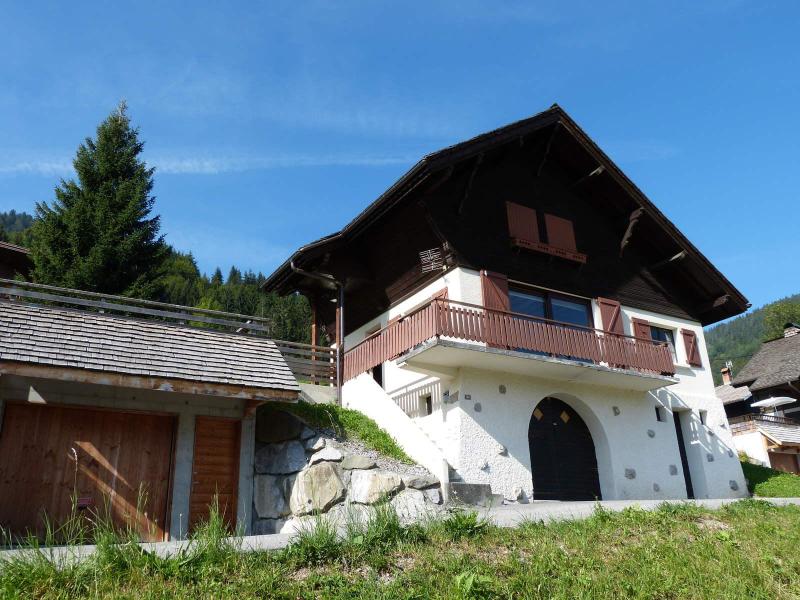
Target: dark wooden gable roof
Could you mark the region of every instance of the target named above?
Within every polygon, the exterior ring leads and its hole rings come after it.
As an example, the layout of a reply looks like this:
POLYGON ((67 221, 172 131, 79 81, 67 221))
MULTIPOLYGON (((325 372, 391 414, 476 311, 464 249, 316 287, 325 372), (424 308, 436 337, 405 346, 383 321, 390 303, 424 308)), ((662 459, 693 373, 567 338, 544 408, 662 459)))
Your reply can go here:
MULTIPOLYGON (((673 295, 684 309, 677 311, 707 324, 741 313, 749 306, 746 299, 628 178, 559 106, 555 105, 544 112, 425 156, 390 188, 340 231, 300 248, 266 280, 265 289, 286 293, 298 290, 308 293, 319 284, 294 273, 290 265, 323 270, 337 261, 332 259, 346 246, 352 254, 367 258, 344 269, 339 259, 337 275, 348 280, 374 279, 381 269, 369 263, 380 258, 367 250, 377 240, 410 255, 417 250, 402 242, 414 236, 432 244, 457 239, 456 226, 448 227, 448 215, 469 213, 481 198, 481 177, 521 154, 519 149, 534 148, 529 170, 537 176, 556 168, 561 170, 560 188, 583 198, 584 212, 592 218, 609 221, 608 226, 617 231, 616 251, 624 238, 631 219, 636 221, 629 243, 636 253, 625 250, 643 273, 628 295, 673 295), (398 219, 398 212, 392 210, 402 205, 414 213, 413 218, 398 219), (443 204, 448 204, 449 213, 442 213, 443 204), (391 212, 391 224, 385 217, 391 212)), ((453 250, 461 255, 458 263, 485 268, 474 255, 456 241, 453 250)), ((502 201, 517 201, 512 197, 502 197, 502 201)), ((495 187, 495 196, 503 194, 495 187)))

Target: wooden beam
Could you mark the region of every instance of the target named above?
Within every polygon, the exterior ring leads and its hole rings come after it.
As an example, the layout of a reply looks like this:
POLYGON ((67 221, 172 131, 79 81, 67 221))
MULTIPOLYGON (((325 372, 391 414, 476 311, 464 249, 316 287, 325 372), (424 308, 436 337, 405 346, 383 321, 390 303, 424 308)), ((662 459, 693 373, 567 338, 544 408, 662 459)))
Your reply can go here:
POLYGON ((601 174, 605 171, 605 167, 601 165, 596 168, 588 174, 583 176, 569 186, 570 189, 574 188, 591 178, 601 174))
POLYGON ((465 190, 457 211, 457 215, 461 215, 467 200, 468 200, 471 189, 474 179, 479 167, 483 160, 484 156, 483 152, 477 156, 476 160, 469 177, 467 183, 465 190))
POLYGON ((638 208, 631 213, 629 217, 629 222, 620 244, 620 251, 619 256, 622 257, 625 249, 629 243, 636 225, 644 213, 644 208, 638 208))
POLYGON ((543 168, 549 156, 552 144, 555 138, 556 134, 560 127, 561 123, 559 120, 554 126, 549 137, 546 145, 545 150, 540 160, 537 168, 536 175, 538 177, 540 176, 543 168))
POLYGON ((687 257, 687 253, 684 249, 676 254, 668 258, 662 260, 648 267, 649 271, 654 271, 677 262, 681 261, 687 257))
POLYGON ((13 375, 60 381, 114 386, 118 387, 199 395, 204 395, 237 399, 264 401, 296 401, 300 392, 287 390, 185 380, 181 379, 131 375, 118 373, 93 371, 86 369, 70 368, 6 361, 0 361, 0 375, 13 375))
POLYGON ((727 294, 723 294, 725 295, 720 296, 712 301, 701 305, 697 308, 698 312, 702 314, 706 312, 722 306, 730 300, 730 296, 727 294))

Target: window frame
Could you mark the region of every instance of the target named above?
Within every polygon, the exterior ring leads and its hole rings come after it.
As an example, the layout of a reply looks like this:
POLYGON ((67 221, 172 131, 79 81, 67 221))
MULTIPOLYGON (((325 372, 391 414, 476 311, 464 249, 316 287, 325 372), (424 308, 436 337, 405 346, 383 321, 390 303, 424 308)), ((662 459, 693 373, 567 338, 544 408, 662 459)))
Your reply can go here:
POLYGON ((676 342, 676 338, 677 330, 673 329, 673 328, 650 322, 649 325, 650 326, 651 340, 658 342, 667 342, 672 354, 673 364, 678 364, 678 356, 676 342), (669 333, 672 339, 670 344, 669 340, 664 340, 656 339, 652 334, 657 330, 669 333))
POLYGON ((513 282, 509 281, 509 306, 511 306, 511 293, 515 292, 519 294, 532 296, 536 295, 541 296, 544 302, 545 316, 543 317, 529 316, 533 319, 544 319, 578 327, 587 327, 591 329, 595 329, 593 304, 591 299, 537 287, 532 285, 513 282), (585 307, 586 312, 588 319, 588 324, 584 326, 569 324, 562 321, 557 321, 553 318, 552 301, 555 298, 581 304, 585 307))

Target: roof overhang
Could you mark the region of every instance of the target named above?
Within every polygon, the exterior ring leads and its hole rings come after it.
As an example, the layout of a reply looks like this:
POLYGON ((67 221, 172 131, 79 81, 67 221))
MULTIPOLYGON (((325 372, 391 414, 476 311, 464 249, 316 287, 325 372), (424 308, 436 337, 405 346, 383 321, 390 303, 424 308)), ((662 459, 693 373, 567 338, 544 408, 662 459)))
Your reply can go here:
POLYGON ((425 156, 393 185, 340 231, 301 247, 269 276, 263 285, 265 290, 286 294, 299 290, 301 278, 292 271, 291 264, 303 266, 357 237, 363 231, 400 202, 427 179, 463 161, 473 158, 490 149, 512 142, 519 142, 524 136, 552 125, 563 127, 584 150, 631 199, 633 208, 643 208, 645 214, 671 239, 674 246, 665 256, 663 262, 669 262, 669 258, 682 253, 694 264, 698 285, 713 282, 720 293, 709 294, 705 312, 699 316, 702 324, 707 325, 746 311, 750 305, 745 297, 677 228, 615 164, 560 106, 554 105, 549 109, 531 117, 505 126, 425 156))
POLYGON ((141 376, 109 371, 98 371, 86 369, 43 365, 12 361, 0 361, 0 376, 10 375, 75 383, 102 385, 134 389, 220 397, 258 402, 267 402, 272 401, 289 402, 297 400, 299 396, 299 391, 242 386, 230 384, 195 381, 185 379, 141 376))

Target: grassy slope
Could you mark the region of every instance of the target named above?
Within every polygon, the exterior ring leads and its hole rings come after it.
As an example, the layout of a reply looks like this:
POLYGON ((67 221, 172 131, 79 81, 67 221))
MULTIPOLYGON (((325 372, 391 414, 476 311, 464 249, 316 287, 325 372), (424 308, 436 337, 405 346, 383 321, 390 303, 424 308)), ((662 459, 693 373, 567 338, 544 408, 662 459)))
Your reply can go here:
POLYGON ((544 524, 531 523, 513 531, 471 526, 467 523, 403 530, 389 521, 338 542, 330 532, 306 537, 288 550, 276 553, 240 554, 214 544, 177 562, 106 550, 87 562, 58 571, 46 566, 16 564, 0 572, 0 593, 7 597, 34 598, 234 598, 243 597, 292 598, 565 598, 749 598, 769 600, 797 598, 800 584, 800 507, 777 507, 749 499, 714 513, 688 506, 667 506, 653 513, 631 510, 619 514, 602 512, 585 521, 544 524))
POLYGON ((748 483, 748 488, 751 493, 763 497, 800 497, 800 476, 782 472, 743 461, 742 466, 745 477, 748 483))
POLYGON ((335 405, 312 404, 301 401, 296 404, 284 405, 283 409, 296 415, 310 425, 319 428, 335 429, 337 433, 346 437, 358 439, 367 446, 389 457, 410 464, 414 463, 389 434, 378 426, 374 421, 357 411, 339 407, 335 405))

